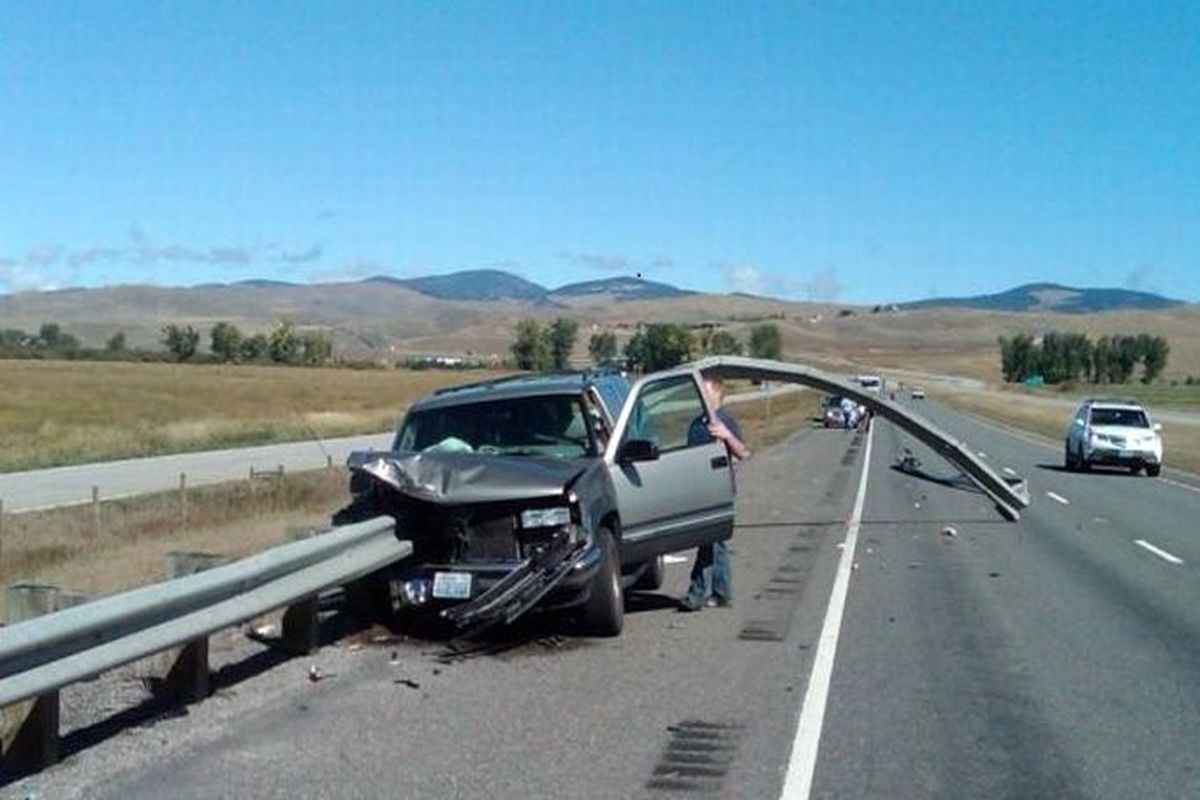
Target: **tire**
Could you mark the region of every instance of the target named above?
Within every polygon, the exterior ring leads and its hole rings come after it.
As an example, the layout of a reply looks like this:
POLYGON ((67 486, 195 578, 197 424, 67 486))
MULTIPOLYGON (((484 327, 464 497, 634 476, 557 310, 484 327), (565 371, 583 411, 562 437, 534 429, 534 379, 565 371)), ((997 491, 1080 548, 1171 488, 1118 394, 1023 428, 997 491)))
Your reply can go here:
POLYGON ((1141 472, 1142 468, 1143 467, 1136 465, 1129 466, 1130 474, 1136 476, 1141 472))
POLYGON ((1146 474, 1151 478, 1158 477, 1161 473, 1161 465, 1157 464, 1151 465, 1146 465, 1146 474))
POLYGON ((598 546, 601 552, 601 563, 592 582, 590 594, 582 609, 582 620, 585 631, 592 636, 614 637, 620 634, 623 626, 624 603, 620 580, 620 562, 612 532, 601 528, 596 534, 598 546))
POLYGON ((1079 468, 1075 459, 1074 459, 1069 445, 1067 445, 1064 450, 1064 466, 1067 471, 1075 471, 1079 468))
POLYGON ((665 566, 664 556, 660 555, 646 562, 642 572, 630 588, 639 591, 656 591, 661 588, 664 580, 665 566))

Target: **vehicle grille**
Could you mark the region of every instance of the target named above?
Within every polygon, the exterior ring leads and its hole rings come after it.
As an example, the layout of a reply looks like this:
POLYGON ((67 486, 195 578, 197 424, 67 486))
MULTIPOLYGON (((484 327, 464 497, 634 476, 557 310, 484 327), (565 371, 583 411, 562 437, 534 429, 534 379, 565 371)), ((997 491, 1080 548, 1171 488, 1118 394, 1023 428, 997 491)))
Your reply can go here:
POLYGON ((420 559, 445 563, 484 563, 520 560, 514 511, 509 507, 467 506, 448 507, 402 496, 391 511, 398 519, 398 535, 413 542, 415 556, 420 559))
POLYGON ((465 538, 460 538, 459 559, 464 562, 505 561, 519 559, 519 555, 514 516, 511 512, 480 511, 466 522, 465 538))

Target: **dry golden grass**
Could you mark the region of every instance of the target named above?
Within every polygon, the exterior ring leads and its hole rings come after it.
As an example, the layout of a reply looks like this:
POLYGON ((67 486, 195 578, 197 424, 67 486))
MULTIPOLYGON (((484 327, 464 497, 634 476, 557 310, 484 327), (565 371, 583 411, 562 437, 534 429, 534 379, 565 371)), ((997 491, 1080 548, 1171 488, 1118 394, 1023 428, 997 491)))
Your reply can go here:
POLYGON ((435 371, 316 369, 283 367, 71 362, 61 361, 0 361, 0 471, 87 461, 381 431, 394 427, 404 405, 440 386, 482 379, 498 373, 482 371, 460 372, 435 371))
POLYGON ((281 476, 239 481, 187 490, 186 515, 179 491, 158 493, 134 498, 101 502, 98 506, 72 506, 45 511, 5 515, 0 535, 0 586, 20 582, 51 584, 72 592, 98 596, 165 579, 166 557, 170 551, 202 552, 240 558, 287 541, 289 528, 324 525, 347 498, 347 473, 339 468, 281 476))
POLYGON ((738 403, 730 408, 741 425, 745 438, 745 443, 753 452, 783 440, 799 429, 808 426, 817 413, 820 400, 819 392, 805 390, 792 392, 770 398, 769 407, 766 398, 738 403))
MULTIPOLYGON (((1041 404, 1020 403, 999 393, 985 393, 954 390, 938 387, 936 397, 952 407, 1002 422, 1042 436, 1061 446, 1065 436, 1067 413, 1041 404)), ((1200 425, 1172 424, 1164 427, 1164 461, 1166 466, 1193 472, 1200 472, 1200 425)))

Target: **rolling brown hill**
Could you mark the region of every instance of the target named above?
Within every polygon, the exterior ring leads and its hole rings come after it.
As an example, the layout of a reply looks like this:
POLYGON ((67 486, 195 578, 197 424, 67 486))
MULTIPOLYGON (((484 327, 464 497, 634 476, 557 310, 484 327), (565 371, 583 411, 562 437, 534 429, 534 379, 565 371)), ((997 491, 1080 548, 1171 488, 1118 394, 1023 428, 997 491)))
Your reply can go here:
POLYGON ((853 306, 790 302, 753 296, 693 293, 647 299, 628 299, 601 292, 544 296, 536 299, 460 300, 433 298, 390 279, 308 285, 262 282, 182 288, 125 286, 0 295, 0 327, 35 330, 44 322, 57 322, 88 345, 99 346, 118 329, 125 332, 131 346, 157 347, 162 326, 169 323, 194 325, 204 332, 216 321, 229 320, 247 332, 265 331, 282 318, 302 327, 329 330, 338 352, 348 356, 389 358, 405 354, 439 353, 505 357, 516 322, 525 316, 546 320, 565 315, 581 322, 577 358, 586 359, 587 338, 595 331, 612 330, 623 343, 641 323, 659 321, 726 329, 745 340, 752 325, 770 321, 780 326, 787 356, 837 370, 898 367, 966 375, 992 381, 999 379, 997 337, 1021 332, 1080 331, 1093 335, 1148 332, 1165 336, 1172 347, 1165 378, 1200 375, 1200 305, 1183 305, 1161 310, 1090 313, 1009 312, 953 308, 882 311, 853 306))

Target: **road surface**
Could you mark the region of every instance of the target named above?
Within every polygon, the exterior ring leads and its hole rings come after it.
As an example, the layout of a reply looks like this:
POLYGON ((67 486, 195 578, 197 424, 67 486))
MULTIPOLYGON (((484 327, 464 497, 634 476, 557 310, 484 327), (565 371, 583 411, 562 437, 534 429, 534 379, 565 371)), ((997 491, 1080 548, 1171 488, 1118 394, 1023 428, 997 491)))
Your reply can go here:
MULTIPOLYGON (((928 402, 923 411, 997 467, 1027 476, 1035 502, 1016 524, 1003 522, 986 498, 913 440, 883 421, 869 437, 836 430, 805 430, 750 460, 739 475, 738 526, 734 540, 735 606, 678 614, 672 600, 684 591, 687 563, 671 563, 664 592, 632 596, 624 635, 611 641, 576 638, 550 621, 533 621, 496 644, 495 652, 444 660, 441 643, 408 636, 372 641, 370 633, 339 637, 311 658, 276 662, 239 644, 239 665, 212 700, 141 727, 92 725, 68 740, 72 754, 63 765, 3 790, 19 796, 124 798, 191 797, 764 797, 1200 797, 1200 491, 1186 483, 1115 473, 1065 474, 1056 447, 1009 435, 928 402), (922 462, 918 474, 894 468, 906 448, 922 462), (309 681, 312 665, 327 678, 309 681)), ((129 678, 126 702, 139 691, 129 678)))

